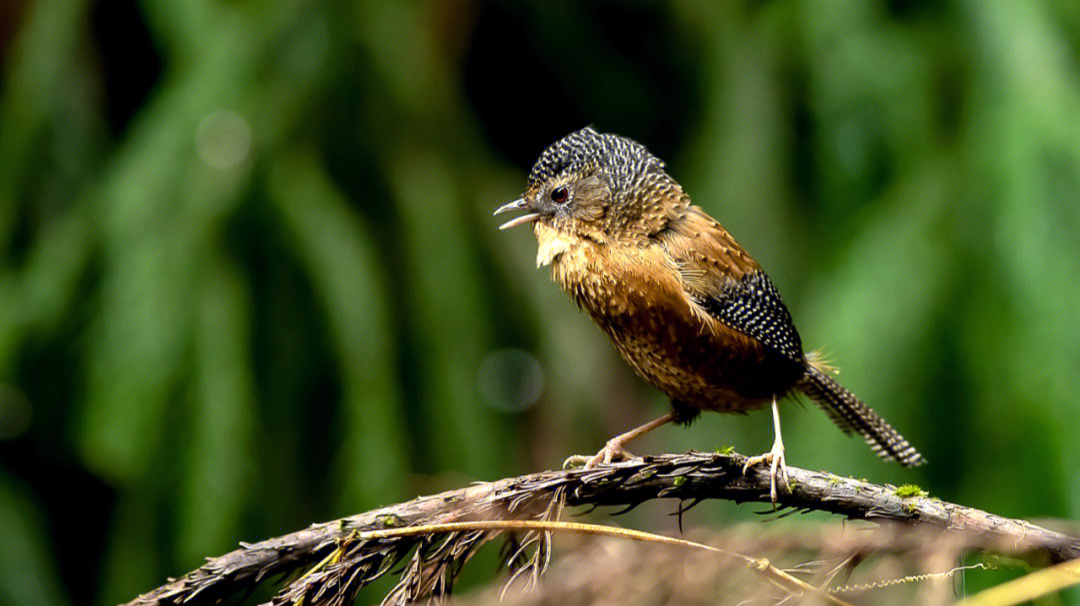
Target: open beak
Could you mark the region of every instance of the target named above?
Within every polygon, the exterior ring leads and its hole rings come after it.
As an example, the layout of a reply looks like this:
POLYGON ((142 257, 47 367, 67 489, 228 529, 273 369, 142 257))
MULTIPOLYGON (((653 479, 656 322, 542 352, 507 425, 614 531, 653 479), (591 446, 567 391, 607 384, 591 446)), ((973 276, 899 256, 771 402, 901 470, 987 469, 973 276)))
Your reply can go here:
MULTIPOLYGON (((533 222, 537 220, 541 217, 541 213, 531 213, 514 218, 499 226, 500 231, 520 225, 533 222)), ((493 215, 497 215, 504 212, 518 210, 525 210, 529 208, 524 197, 518 199, 499 207, 494 211, 493 215)))

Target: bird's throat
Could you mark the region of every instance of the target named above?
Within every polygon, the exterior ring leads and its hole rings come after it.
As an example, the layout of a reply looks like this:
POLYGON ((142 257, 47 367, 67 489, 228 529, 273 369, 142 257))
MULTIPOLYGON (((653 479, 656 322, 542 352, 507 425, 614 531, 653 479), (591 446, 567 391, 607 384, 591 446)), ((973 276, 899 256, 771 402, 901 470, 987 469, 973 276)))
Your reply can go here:
POLYGON ((536 261, 538 268, 551 265, 561 255, 571 250, 575 246, 580 244, 580 239, 573 235, 560 231, 541 222, 536 222, 533 227, 537 238, 538 246, 536 261))

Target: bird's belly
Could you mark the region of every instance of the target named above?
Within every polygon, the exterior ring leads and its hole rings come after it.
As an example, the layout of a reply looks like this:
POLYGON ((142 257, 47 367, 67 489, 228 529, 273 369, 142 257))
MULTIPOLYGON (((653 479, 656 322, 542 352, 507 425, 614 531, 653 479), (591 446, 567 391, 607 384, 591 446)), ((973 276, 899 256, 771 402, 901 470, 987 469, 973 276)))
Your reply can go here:
MULTIPOLYGON (((552 260, 553 278, 594 320, 610 337, 621 354, 639 374, 675 401, 698 409, 728 412, 739 412, 760 406, 788 392, 806 370, 796 363, 766 349, 760 342, 713 319, 708 319, 694 308, 665 253, 658 247, 633 248, 633 253, 619 256, 612 251, 580 243, 566 247, 552 260)), ((538 239, 544 228, 537 223, 538 239)))
POLYGON ((801 370, 789 361, 766 351, 759 344, 725 327, 715 330, 706 330, 697 318, 662 309, 651 309, 597 319, 611 338, 620 353, 640 375, 673 399, 699 409, 726 412, 739 412, 758 407, 788 392, 801 375, 801 370))

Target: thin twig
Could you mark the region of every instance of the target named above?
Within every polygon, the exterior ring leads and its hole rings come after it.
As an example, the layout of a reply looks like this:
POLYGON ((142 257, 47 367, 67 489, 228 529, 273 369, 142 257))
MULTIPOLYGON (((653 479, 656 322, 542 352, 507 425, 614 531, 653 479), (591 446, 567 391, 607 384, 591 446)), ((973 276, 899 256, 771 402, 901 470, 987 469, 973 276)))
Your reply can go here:
POLYGON ((748 556, 740 553, 700 543, 637 530, 583 523, 531 520, 488 520, 471 522, 456 522, 437 524, 428 524, 396 529, 377 530, 357 533, 358 540, 367 540, 447 533, 463 530, 497 530, 506 531, 521 530, 544 531, 562 531, 595 536, 604 536, 669 545, 712 552, 741 560, 752 570, 761 574, 766 578, 791 594, 800 595, 804 592, 839 606, 850 606, 846 602, 771 565, 767 559, 748 556))
POLYGON ((1080 559, 1061 563, 1052 567, 1030 573, 1024 576, 987 589, 958 603, 961 606, 1009 606, 1031 602, 1045 596, 1073 586, 1080 585, 1080 559))

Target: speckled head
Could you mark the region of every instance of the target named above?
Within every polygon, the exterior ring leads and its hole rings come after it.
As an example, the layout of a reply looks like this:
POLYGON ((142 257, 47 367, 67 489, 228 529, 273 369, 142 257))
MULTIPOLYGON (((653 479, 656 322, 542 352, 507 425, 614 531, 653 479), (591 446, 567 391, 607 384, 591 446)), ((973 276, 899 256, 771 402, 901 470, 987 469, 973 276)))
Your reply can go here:
POLYGON ((663 169, 663 162, 654 156, 642 145, 630 139, 613 134, 601 134, 590 126, 570 134, 548 147, 533 166, 528 179, 529 188, 539 187, 545 182, 570 173, 586 175, 603 168, 608 173, 625 175, 642 170, 647 164, 654 164, 658 169, 663 169))
POLYGON ((530 210, 529 214, 518 217, 504 224, 502 228, 538 221, 560 230, 595 235, 611 235, 614 230, 624 229, 643 218, 657 196, 677 190, 682 198, 681 188, 664 172, 664 163, 638 142, 613 134, 602 134, 590 127, 569 134, 545 149, 530 172, 526 191, 521 199, 499 208, 496 213, 512 210, 530 210))

